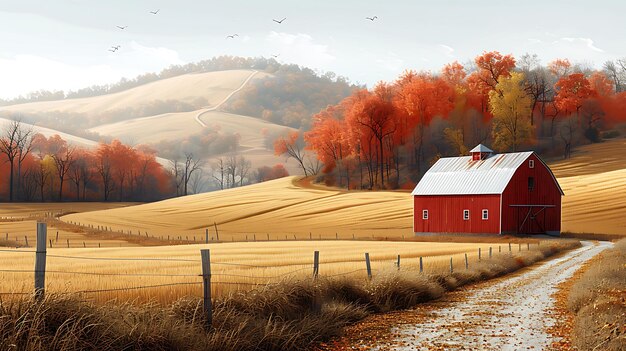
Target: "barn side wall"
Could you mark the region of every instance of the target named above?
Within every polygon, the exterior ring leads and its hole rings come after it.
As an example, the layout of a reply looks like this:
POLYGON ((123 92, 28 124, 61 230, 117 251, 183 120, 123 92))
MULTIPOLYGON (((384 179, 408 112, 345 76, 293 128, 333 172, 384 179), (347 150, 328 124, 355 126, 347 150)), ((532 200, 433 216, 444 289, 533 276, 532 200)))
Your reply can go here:
POLYGON ((414 196, 414 232, 419 233, 479 233, 500 234, 500 195, 424 195, 422 196, 414 196), (464 220, 463 212, 466 209, 470 210, 470 220, 464 220), (488 220, 482 220, 482 209, 488 209, 488 220), (428 219, 422 219, 422 210, 428 210, 428 219))
MULTIPOLYGON (((533 154, 520 166, 512 178, 502 195, 502 231, 505 233, 517 233, 520 225, 528 215, 528 208, 516 208, 509 206, 513 204, 536 205, 554 205, 554 208, 548 208, 538 213, 535 220, 527 219, 520 232, 521 234, 542 232, 541 227, 548 233, 560 233, 561 227, 561 194, 548 168, 533 154), (529 190, 528 181, 529 176, 534 178, 534 186, 533 190, 529 190), (529 160, 534 160, 534 168, 529 168, 529 160)), ((535 213, 541 209, 537 208, 531 213, 535 213)))

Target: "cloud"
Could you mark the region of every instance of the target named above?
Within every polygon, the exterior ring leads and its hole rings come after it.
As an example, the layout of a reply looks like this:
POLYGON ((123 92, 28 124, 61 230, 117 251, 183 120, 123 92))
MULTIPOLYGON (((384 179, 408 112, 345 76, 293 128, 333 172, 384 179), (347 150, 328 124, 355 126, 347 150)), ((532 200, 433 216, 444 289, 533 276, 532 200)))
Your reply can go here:
POLYGON ((402 71, 404 66, 405 61, 393 52, 389 52, 384 56, 376 60, 378 66, 386 70, 391 72, 398 73, 402 71))
POLYGON ((119 79, 121 73, 106 65, 83 66, 83 67, 74 66, 46 58, 32 55, 17 55, 9 59, 0 58, 0 92, 0 98, 11 98, 38 90, 73 90, 95 84, 107 84, 119 79))
POLYGON ((585 44, 586 47, 594 51, 604 53, 605 51, 595 46, 593 40, 589 38, 578 37, 578 38, 567 37, 563 37, 553 43, 557 44, 561 42, 575 43, 581 43, 585 44))
POLYGON ((454 58, 456 56, 452 53, 454 53, 455 49, 447 45, 442 44, 438 44, 438 48, 439 47, 443 49, 446 56, 450 58, 454 58))
POLYGON ((138 64, 144 67, 145 70, 146 65, 149 67, 163 67, 176 64, 184 64, 184 62, 176 51, 163 47, 151 47, 142 45, 132 40, 128 45, 129 49, 125 50, 123 46, 118 53, 112 53, 108 56, 111 58, 119 58, 123 60, 130 61, 130 63, 135 65, 138 64))
POLYGON ((124 77, 132 77, 149 71, 159 71, 173 64, 185 64, 176 51, 160 47, 148 47, 133 41, 127 44, 122 43, 119 51, 115 53, 109 52, 103 56, 102 64, 72 64, 40 56, 19 54, 12 57, 0 58, 0 98, 7 99, 39 90, 75 90, 89 86, 113 83, 124 77))
POLYGON ((327 68, 330 63, 335 61, 336 57, 331 54, 327 45, 319 44, 315 43, 313 39, 310 35, 301 33, 295 34, 273 31, 265 38, 269 44, 273 53, 280 54, 282 59, 286 61, 294 62, 300 65, 316 68, 327 68))

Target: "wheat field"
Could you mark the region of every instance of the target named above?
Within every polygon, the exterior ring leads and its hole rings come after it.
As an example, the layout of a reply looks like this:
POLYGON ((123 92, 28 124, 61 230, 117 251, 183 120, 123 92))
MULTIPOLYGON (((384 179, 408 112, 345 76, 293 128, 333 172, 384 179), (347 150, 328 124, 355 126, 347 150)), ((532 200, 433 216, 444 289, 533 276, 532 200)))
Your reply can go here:
MULTIPOLYGON (((356 241, 285 241, 277 242, 235 243, 131 248, 71 249, 56 248, 48 249, 46 281, 46 291, 50 293, 74 293, 84 291, 130 288, 144 286, 184 283, 188 284, 129 290, 98 292, 84 292, 85 297, 101 301, 114 299, 140 301, 170 302, 184 296, 201 296, 201 272, 200 249, 211 249, 212 288, 214 297, 223 296, 233 291, 250 289, 256 285, 298 278, 312 277, 314 251, 320 251, 319 277, 335 278, 342 276, 366 279, 365 253, 369 252, 373 276, 396 270, 397 255, 401 255, 401 269, 419 273, 419 256, 423 257, 424 273, 441 273, 449 271, 450 258, 453 257, 453 266, 460 270, 464 269, 466 253, 470 266, 478 261, 478 248, 482 249, 482 259, 487 260, 490 246, 494 256, 508 254, 508 246, 504 243, 443 243, 356 241)), ((0 251, 0 279, 3 283, 0 293, 32 292, 33 282, 34 253, 25 249, 9 249, 0 251)), ((527 246, 514 244, 512 249, 514 253, 527 250, 527 246)))
MULTIPOLYGON (((64 216, 63 220, 90 224, 111 226, 116 230, 145 230, 163 235, 171 234, 200 235, 216 222, 223 241, 242 240, 253 235, 262 236, 270 235, 273 240, 288 237, 307 238, 311 235, 323 238, 344 238, 399 237, 412 235, 412 199, 407 191, 352 191, 308 185, 295 176, 246 187, 173 199, 133 207, 64 216)), ((565 193, 563 200, 562 231, 614 234, 626 234, 626 174, 626 165, 619 163, 619 156, 626 154, 626 139, 620 139, 599 144, 585 146, 576 152, 571 159, 549 163, 565 193)))

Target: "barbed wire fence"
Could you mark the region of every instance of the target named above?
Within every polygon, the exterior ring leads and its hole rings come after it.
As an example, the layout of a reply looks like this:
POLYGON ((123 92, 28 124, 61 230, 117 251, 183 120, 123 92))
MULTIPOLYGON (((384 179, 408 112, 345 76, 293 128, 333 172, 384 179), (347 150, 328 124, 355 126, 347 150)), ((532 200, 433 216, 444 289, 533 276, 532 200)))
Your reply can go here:
MULTIPOLYGON (((143 285, 98 289, 86 289, 71 292, 78 294, 96 294, 180 286, 202 286, 203 304, 207 319, 210 324, 212 317, 211 289, 219 285, 232 286, 259 287, 290 276, 304 276, 306 271, 312 272, 312 279, 346 277, 365 272, 367 279, 372 280, 373 274, 382 270, 395 268, 400 271, 401 265, 401 255, 392 260, 380 260, 376 262, 383 265, 381 269, 373 269, 369 252, 364 254, 365 267, 344 272, 320 275, 320 251, 314 251, 313 264, 303 264, 259 265, 231 262, 211 262, 210 255, 210 249, 200 249, 200 259, 145 257, 98 257, 74 255, 48 254, 47 249, 47 224, 43 222, 37 222, 37 238, 35 250, 11 249, 0 249, 0 253, 31 253, 35 255, 35 270, 19 269, 0 269, 0 273, 12 273, 21 274, 34 273, 34 289, 33 293, 23 292, 0 292, 0 296, 11 295, 20 296, 33 295, 36 300, 42 300, 45 295, 45 286, 46 274, 73 275, 111 277, 152 277, 198 279, 198 281, 190 281, 143 285), (194 264, 199 264, 203 271, 199 274, 147 273, 119 273, 91 272, 71 270, 52 270, 46 269, 46 261, 48 257, 64 260, 70 260, 132 262, 160 262, 194 264), (233 273, 219 271, 212 273, 211 266, 222 267, 230 267, 242 269, 272 269, 290 267, 294 269, 274 275, 233 273), (212 281, 213 277, 228 279, 223 281, 212 281)), ((498 245, 498 254, 506 254, 513 255, 514 250, 512 244, 508 243, 503 250, 502 245, 498 245)), ((423 258, 429 256, 419 256, 419 274, 424 273, 424 265, 423 258)), ((468 253, 464 253, 462 257, 465 269, 469 269, 468 253)), ((450 256, 449 272, 453 273, 455 269, 454 258, 450 256)), ((477 257, 478 261, 484 260, 485 255, 479 247, 477 257)), ((494 254, 493 248, 489 247, 487 258, 491 259, 494 254)), ((517 246, 518 252, 522 252, 522 243, 517 246)), ((526 250, 530 250, 530 243, 526 243, 526 250)), ((409 263, 408 268, 418 268, 409 263)))

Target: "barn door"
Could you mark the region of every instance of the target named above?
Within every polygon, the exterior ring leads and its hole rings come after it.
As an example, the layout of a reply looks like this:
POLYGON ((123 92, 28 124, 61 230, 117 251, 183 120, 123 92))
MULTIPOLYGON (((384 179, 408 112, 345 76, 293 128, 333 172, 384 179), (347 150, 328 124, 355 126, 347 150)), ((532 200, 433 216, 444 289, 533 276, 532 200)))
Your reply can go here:
POLYGON ((530 206, 516 205, 517 209, 517 234, 542 234, 546 233, 546 208, 551 206, 534 205, 530 206))

